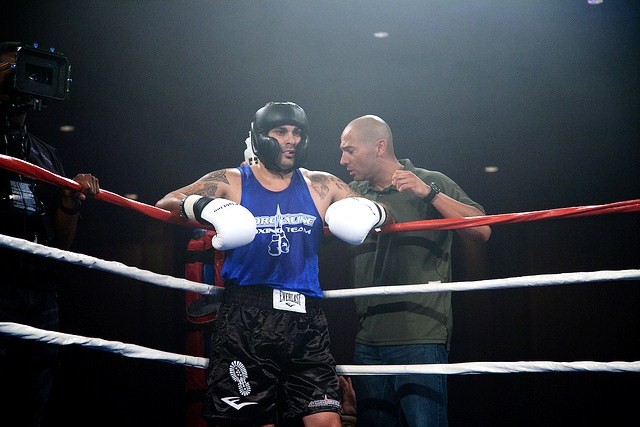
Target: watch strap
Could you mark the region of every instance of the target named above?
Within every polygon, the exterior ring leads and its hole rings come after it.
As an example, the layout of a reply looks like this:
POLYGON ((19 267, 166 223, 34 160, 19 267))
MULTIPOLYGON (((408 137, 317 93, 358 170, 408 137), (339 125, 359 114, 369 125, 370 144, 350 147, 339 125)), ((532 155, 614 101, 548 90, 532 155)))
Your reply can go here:
POLYGON ((429 183, 430 190, 429 194, 422 199, 425 203, 431 203, 435 196, 440 193, 440 190, 438 186, 433 182, 429 183))

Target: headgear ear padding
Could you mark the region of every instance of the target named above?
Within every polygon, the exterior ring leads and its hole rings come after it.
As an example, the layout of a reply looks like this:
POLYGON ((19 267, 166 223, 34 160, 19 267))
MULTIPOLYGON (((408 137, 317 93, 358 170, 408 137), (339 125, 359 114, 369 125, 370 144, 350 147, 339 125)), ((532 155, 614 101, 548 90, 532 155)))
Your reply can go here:
POLYGON ((300 128, 302 138, 296 149, 296 155, 294 164, 294 168, 302 167, 306 162, 308 155, 308 123, 306 114, 302 108, 293 102, 269 102, 255 113, 254 119, 251 125, 251 130, 253 151, 263 164, 269 169, 279 170, 279 168, 276 163, 281 150, 277 139, 266 136, 269 131, 279 126, 286 125, 291 125, 300 128))

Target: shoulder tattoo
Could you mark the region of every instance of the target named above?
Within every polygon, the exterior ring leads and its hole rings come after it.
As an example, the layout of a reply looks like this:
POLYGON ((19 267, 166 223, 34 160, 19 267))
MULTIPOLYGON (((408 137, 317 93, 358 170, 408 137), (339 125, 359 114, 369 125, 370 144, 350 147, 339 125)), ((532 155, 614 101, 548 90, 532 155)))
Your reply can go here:
POLYGON ((219 170, 210 173, 204 176, 200 181, 196 193, 200 195, 211 197, 215 197, 219 183, 229 184, 229 181, 227 179, 225 170, 219 170))
POLYGON ((228 182, 226 175, 226 170, 220 170, 209 173, 202 178, 203 181, 207 181, 220 182, 224 183, 229 184, 229 180, 228 182))
POLYGON ((348 196, 357 195, 350 187, 341 180, 332 175, 318 174, 314 174, 310 176, 311 187, 321 198, 325 198, 331 191, 332 187, 337 188, 339 192, 344 192, 348 194, 348 196))

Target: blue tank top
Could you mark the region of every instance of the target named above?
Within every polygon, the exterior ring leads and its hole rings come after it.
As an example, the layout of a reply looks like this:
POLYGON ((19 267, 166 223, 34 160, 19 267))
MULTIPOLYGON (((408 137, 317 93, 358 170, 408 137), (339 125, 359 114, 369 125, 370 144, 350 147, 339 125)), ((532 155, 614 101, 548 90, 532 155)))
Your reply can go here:
POLYGON ((313 297, 322 297, 318 276, 318 254, 323 234, 323 223, 301 172, 297 168, 293 173, 289 187, 279 192, 271 191, 263 187, 256 178, 248 165, 238 167, 242 176, 242 190, 241 205, 246 207, 256 218, 257 233, 253 243, 227 251, 221 275, 225 283, 240 285, 265 285, 275 288, 298 292, 313 297))

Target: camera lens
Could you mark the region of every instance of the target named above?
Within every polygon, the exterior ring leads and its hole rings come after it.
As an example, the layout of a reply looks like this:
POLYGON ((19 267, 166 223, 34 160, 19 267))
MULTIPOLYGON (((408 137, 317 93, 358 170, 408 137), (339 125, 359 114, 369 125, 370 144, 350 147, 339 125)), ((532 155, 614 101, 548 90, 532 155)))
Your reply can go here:
POLYGON ((42 67, 36 66, 32 64, 26 64, 25 73, 25 77, 29 80, 43 84, 50 85, 52 77, 52 70, 42 67))

